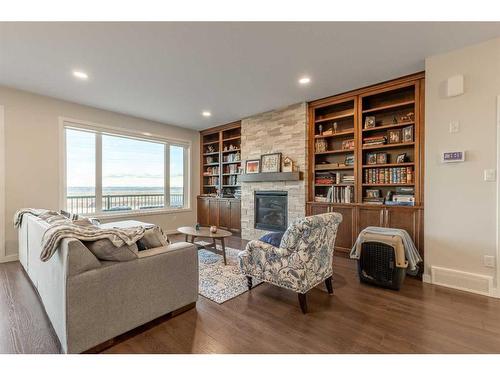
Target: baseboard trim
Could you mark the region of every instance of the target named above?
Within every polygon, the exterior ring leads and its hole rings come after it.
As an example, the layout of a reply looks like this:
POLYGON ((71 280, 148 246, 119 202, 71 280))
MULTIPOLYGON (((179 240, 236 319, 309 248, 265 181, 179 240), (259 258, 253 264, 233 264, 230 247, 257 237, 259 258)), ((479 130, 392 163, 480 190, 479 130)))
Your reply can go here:
POLYGON ((424 275, 423 280, 424 282, 455 289, 491 297, 499 298, 496 290, 493 286, 493 277, 489 276, 436 266, 431 266, 430 276, 429 274, 424 275))
POLYGON ((0 263, 4 263, 16 261, 18 260, 18 254, 11 254, 13 255, 9 255, 1 257, 0 258, 0 263))

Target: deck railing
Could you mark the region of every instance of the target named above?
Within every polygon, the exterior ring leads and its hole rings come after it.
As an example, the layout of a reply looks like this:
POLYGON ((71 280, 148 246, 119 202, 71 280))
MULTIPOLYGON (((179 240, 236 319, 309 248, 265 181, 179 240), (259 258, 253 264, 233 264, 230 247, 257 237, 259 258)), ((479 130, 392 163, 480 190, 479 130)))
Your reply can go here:
MULTIPOLYGON (((124 195, 102 195, 102 212, 108 212, 138 210, 160 208, 164 207, 164 194, 128 194, 124 195)), ((78 196, 67 196, 67 211, 80 214, 88 214, 95 213, 95 196, 89 195, 82 195, 78 196)), ((170 207, 177 208, 183 207, 183 194, 170 194, 170 207)))

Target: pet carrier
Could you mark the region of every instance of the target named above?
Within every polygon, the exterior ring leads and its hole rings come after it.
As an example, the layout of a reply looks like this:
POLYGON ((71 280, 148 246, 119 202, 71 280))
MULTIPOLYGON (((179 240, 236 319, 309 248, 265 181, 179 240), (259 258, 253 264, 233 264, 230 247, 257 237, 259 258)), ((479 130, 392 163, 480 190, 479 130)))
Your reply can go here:
POLYGON ((401 236, 365 233, 361 233, 358 242, 358 246, 360 246, 360 255, 358 261, 358 273, 361 281, 372 284, 396 290, 399 290, 405 276, 408 263, 405 259, 405 254, 403 242, 401 236))

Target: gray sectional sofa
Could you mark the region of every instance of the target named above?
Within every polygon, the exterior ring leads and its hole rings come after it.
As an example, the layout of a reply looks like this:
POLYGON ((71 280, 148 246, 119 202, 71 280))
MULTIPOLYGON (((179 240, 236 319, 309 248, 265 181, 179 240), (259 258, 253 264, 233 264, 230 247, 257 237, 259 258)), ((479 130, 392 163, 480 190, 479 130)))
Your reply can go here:
POLYGON ((142 251, 137 259, 122 262, 102 261, 96 258, 81 241, 73 239, 64 239, 55 254, 46 262, 40 262, 41 239, 49 224, 31 215, 25 215, 19 231, 19 259, 39 294, 48 316, 59 339, 63 353, 80 353, 163 315, 193 304, 198 298, 198 259, 196 247, 192 244, 184 242, 142 251))

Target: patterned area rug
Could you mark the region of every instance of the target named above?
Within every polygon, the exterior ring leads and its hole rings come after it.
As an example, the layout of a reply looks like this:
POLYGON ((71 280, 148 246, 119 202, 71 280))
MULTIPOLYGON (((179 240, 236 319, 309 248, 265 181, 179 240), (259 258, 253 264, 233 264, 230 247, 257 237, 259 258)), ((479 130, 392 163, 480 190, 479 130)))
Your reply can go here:
MULTIPOLYGON (((223 256, 202 248, 198 250, 199 262, 199 294, 217 303, 221 304, 248 291, 247 280, 245 276, 239 270, 237 256, 241 250, 226 247, 227 265, 224 265, 223 256)), ((262 283, 261 281, 254 279, 252 284, 256 286, 262 283)), ((200 241, 195 244, 202 245, 210 244, 208 242, 200 241)), ((220 245, 217 245, 218 250, 222 251, 220 245)))

